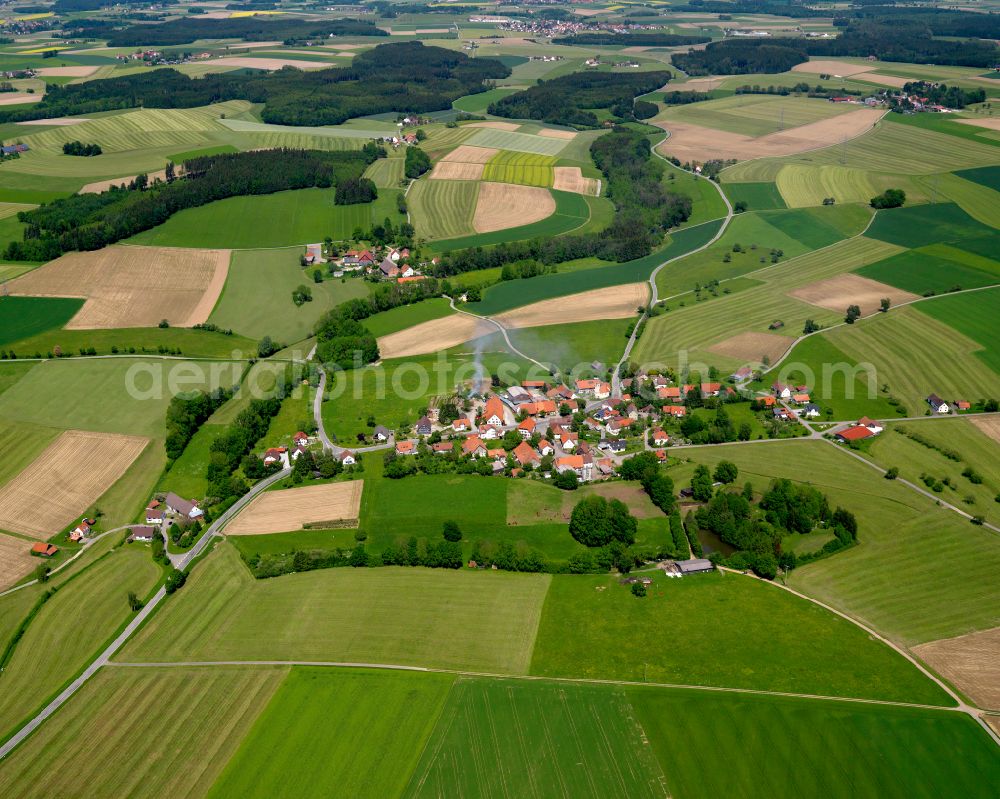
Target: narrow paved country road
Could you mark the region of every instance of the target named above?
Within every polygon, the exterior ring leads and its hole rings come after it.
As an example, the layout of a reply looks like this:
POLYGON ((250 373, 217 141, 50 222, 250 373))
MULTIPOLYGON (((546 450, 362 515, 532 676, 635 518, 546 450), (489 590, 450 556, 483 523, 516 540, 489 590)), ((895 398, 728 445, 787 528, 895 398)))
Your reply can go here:
MULTIPOLYGON (((123 646, 166 596, 165 588, 161 587, 115 639, 72 682, 34 717, 23 726, 8 740, 0 746, 0 759, 4 758, 29 736, 48 718, 64 704, 123 646)), ((255 484, 248 493, 220 516, 178 563, 177 568, 184 569, 205 550, 209 543, 233 517, 249 504, 257 495, 291 473, 291 469, 284 469, 255 484)))

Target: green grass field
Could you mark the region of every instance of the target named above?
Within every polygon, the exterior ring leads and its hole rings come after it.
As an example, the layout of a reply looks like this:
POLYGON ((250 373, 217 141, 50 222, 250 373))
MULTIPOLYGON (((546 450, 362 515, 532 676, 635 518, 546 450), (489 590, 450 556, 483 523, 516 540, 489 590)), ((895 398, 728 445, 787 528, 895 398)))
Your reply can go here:
MULTIPOLYGON (((891 418, 896 415, 896 410, 888 401, 889 394, 881 391, 884 379, 877 362, 873 367, 866 367, 867 359, 848 356, 826 333, 809 337, 798 344, 775 372, 768 373, 755 387, 764 390, 776 381, 809 386, 811 397, 824 413, 829 409, 828 417, 837 420, 855 419, 864 416, 875 418, 891 418)), ((917 399, 905 396, 906 406, 912 413, 918 411, 917 399)))
POLYGON ((944 198, 957 204, 977 221, 995 228, 1000 228, 1000 193, 979 183, 965 179, 953 174, 940 174, 922 178, 921 180, 928 193, 937 200, 944 198))
POLYGON ((552 156, 510 151, 501 151, 491 158, 484 168, 482 180, 542 187, 551 187, 553 182, 553 169, 556 159, 552 156))
POLYGON ((657 119, 668 121, 673 120, 753 137, 757 137, 833 117, 846 112, 848 108, 817 99, 748 94, 738 95, 686 105, 671 107, 657 119))
MULTIPOLYGON (((1000 543, 995 534, 976 527, 896 481, 884 480, 873 470, 826 442, 802 440, 739 446, 712 446, 686 451, 697 462, 712 466, 724 459, 736 463, 740 470, 739 483, 749 479, 760 492, 776 477, 803 475, 828 496, 832 506, 840 505, 855 513, 859 522, 859 546, 791 572, 789 585, 864 621, 906 646, 1000 625, 1000 598, 994 574, 1000 567, 1000 543), (941 571, 941 563, 951 563, 951 571, 941 571)), ((683 464, 669 471, 676 484, 681 486, 693 471, 694 464, 683 464)))
POLYGON ((1000 191, 1000 166, 996 165, 960 171, 956 173, 958 177, 968 180, 990 189, 1000 191))
MULTIPOLYGON (((311 275, 313 268, 302 268, 298 260, 303 251, 299 246, 272 250, 247 250, 234 253, 223 292, 208 321, 220 327, 233 330, 256 339, 269 335, 274 339, 289 344, 302 340, 310 335, 316 322, 322 314, 342 302, 369 295, 369 285, 360 279, 327 277, 322 284, 315 284, 311 275), (297 307, 292 301, 291 293, 300 283, 310 286, 314 300, 297 307)), ((315 268, 326 269, 325 264, 315 268)))
POLYGON ((637 688, 627 690, 627 696, 665 776, 665 785, 672 796, 694 799, 721 797, 836 797, 846 799, 863 796, 902 799, 917 796, 954 797, 987 797, 1000 772, 994 744, 970 718, 942 711, 894 707, 880 707, 779 697, 718 695, 702 692, 637 688))
POLYGON ((3 672, 4 689, 0 694, 0 730, 7 733, 54 694, 84 666, 119 626, 131 616, 126 599, 127 591, 133 591, 144 598, 159 577, 160 569, 151 561, 147 548, 136 546, 106 556, 64 586, 45 604, 31 623, 3 672))
POLYGON ((787 157, 759 159, 742 163, 726 170, 724 177, 725 182, 753 182, 774 180, 786 164, 844 166, 852 169, 873 170, 890 174, 915 175, 964 169, 994 164, 997 157, 997 149, 992 145, 964 139, 951 135, 897 123, 898 115, 890 114, 871 131, 854 139, 825 148, 787 157), (927 158, 927 153, 934 153, 934 159, 927 158))
POLYGON ((63 428, 126 433, 156 437, 164 436, 164 417, 167 405, 174 393, 217 384, 227 387, 239 382, 243 367, 242 363, 145 360, 138 358, 119 358, 103 360, 66 360, 39 364, 0 396, 0 419, 47 426, 56 424, 63 428))
POLYGON ((404 795, 408 798, 452 796, 511 797, 596 796, 664 797, 663 775, 623 690, 609 686, 579 685, 461 678, 455 682, 442 715, 404 795))
POLYGON ((974 352, 975 356, 980 359, 1000 376, 1000 317, 997 313, 997 303, 1000 298, 1000 289, 992 288, 981 291, 966 294, 941 297, 914 306, 921 312, 945 324, 979 344, 983 348, 974 352))
POLYGON ((490 103, 494 102, 518 90, 513 88, 496 88, 488 91, 465 96, 452 102, 452 108, 469 113, 483 114, 490 103))
POLYGON ((332 792, 344 796, 400 797, 437 723, 455 679, 449 675, 381 672, 322 668, 294 668, 284 680, 209 793, 210 797, 295 795, 299 797, 326 797, 332 792))
POLYGON ((1000 523, 1000 503, 995 502, 995 498, 1000 492, 1000 477, 993 466, 996 457, 997 443, 984 434, 969 419, 931 419, 924 421, 890 424, 886 432, 871 443, 867 454, 884 468, 897 467, 902 477, 921 486, 921 476, 926 473, 940 480, 949 476, 955 488, 946 487, 940 495, 942 499, 962 508, 971 514, 980 515, 994 524, 1000 523), (915 441, 896 431, 900 429, 911 431, 932 442, 942 449, 958 452, 962 461, 951 460, 940 452, 915 441), (968 467, 973 468, 982 478, 982 482, 976 485, 961 474, 968 467))
POLYGON ((404 159, 395 157, 381 158, 372 163, 365 171, 364 176, 372 180, 378 188, 398 188, 404 177, 404 159))
POLYGON ((464 142, 469 145, 543 155, 556 156, 560 154, 567 145, 567 141, 562 139, 544 137, 532 134, 484 128, 478 130, 464 142))
POLYGON ((648 597, 640 602, 612 576, 554 576, 546 599, 531 665, 531 674, 554 677, 579 677, 742 688, 942 704, 951 703, 941 690, 890 649, 869 639, 867 635, 849 622, 773 586, 736 575, 715 574, 674 580, 652 571, 648 597), (662 643, 664 630, 670 630, 669 647, 662 643), (725 659, 711 654, 726 651, 725 659))
POLYGON ((113 354, 112 348, 117 348, 119 353, 127 353, 131 347, 138 353, 157 353, 161 346, 171 350, 179 349, 182 355, 200 358, 228 358, 245 356, 256 351, 256 341, 238 334, 230 335, 212 331, 178 327, 165 328, 150 327, 146 328, 124 328, 97 330, 80 330, 52 329, 11 343, 10 349, 14 351, 21 357, 45 357, 58 346, 66 355, 77 355, 81 348, 93 348, 99 356, 113 354))
POLYGON ((941 203, 933 205, 911 206, 877 212, 874 220, 866 233, 868 237, 908 247, 918 247, 940 243, 953 244, 961 248, 966 241, 986 237, 993 241, 994 249, 1000 234, 969 216, 958 204, 941 203))
POLYGON ((1000 283, 1000 262, 969 253, 947 244, 935 244, 900 253, 857 270, 857 274, 918 294, 946 292, 956 287, 967 289, 1000 283))
POLYGON ((962 324, 965 329, 987 335, 996 322, 981 318, 964 320, 951 309, 968 307, 982 313, 984 308, 975 308, 976 294, 972 294, 973 301, 960 302, 957 306, 947 303, 938 311, 933 310, 933 304, 954 299, 947 296, 927 300, 851 326, 844 326, 823 334, 853 361, 872 363, 878 372, 878 385, 889 384, 891 392, 911 408, 922 408, 921 403, 932 391, 948 397, 985 397, 1000 396, 1000 373, 993 366, 996 362, 995 348, 983 354, 983 343, 970 338, 954 325, 962 324), (913 352, 921 352, 921 359, 913 359, 913 352), (932 307, 930 311, 918 310, 926 304, 932 307), (938 314, 948 319, 948 323, 939 320, 938 314), (932 371, 926 364, 934 364, 932 371))
POLYGON ((234 197, 179 211, 163 224, 132 237, 129 243, 162 246, 249 249, 314 243, 349 228, 347 235, 356 227, 368 228, 371 222, 370 205, 334 206, 332 190, 316 189, 303 189, 264 195, 234 197))
POLYGON ((508 333, 514 346, 524 353, 541 361, 554 363, 563 368, 570 369, 581 364, 587 365, 595 361, 611 365, 616 364, 623 352, 628 339, 627 332, 634 319, 615 319, 518 329, 508 333))
POLYGON ((158 485, 158 490, 174 492, 181 496, 200 500, 205 497, 207 489, 207 467, 210 460, 209 448, 212 442, 226 428, 222 425, 204 424, 195 434, 181 455, 163 476, 158 485))
POLYGON ((83 303, 83 299, 66 298, 18 297, 4 296, 0 298, 0 345, 7 345, 50 329, 61 327, 79 310, 83 303))
MULTIPOLYGON (((0 764, 0 791, 9 796, 44 797, 77 795, 83 784, 89 794, 107 796, 169 795, 174 796, 203 796, 213 783, 281 682, 288 669, 272 668, 245 669, 220 667, 207 669, 189 668, 152 669, 104 668, 49 722, 0 764), (80 741, 101 741, 101 746, 80 746, 80 741), (50 767, 54 757, 63 767, 50 767)), ((125 608, 124 598, 115 592, 115 599, 125 608)))
POLYGON ((435 298, 382 312, 364 320, 364 325, 377 337, 383 336, 406 329, 418 324, 447 316, 452 313, 448 300, 441 298, 435 298))
POLYGON ((688 227, 723 217, 727 210, 719 191, 718 185, 707 179, 692 175, 677 168, 668 162, 664 162, 664 168, 665 184, 670 191, 686 195, 692 198, 692 212, 686 224, 688 227), (672 173, 674 178, 670 179, 672 173))
POLYGON ((408 195, 408 201, 414 225, 419 236, 429 239, 444 239, 474 234, 472 222, 478 196, 478 183, 469 181, 419 180, 412 185, 408 195))
POLYGON ((334 569, 254 581, 233 548, 223 544, 193 573, 183 593, 154 617, 120 655, 121 660, 290 659, 387 663, 517 673, 527 671, 541 606, 550 579, 547 575, 453 572, 408 568, 334 569))
POLYGON ((742 202, 746 203, 747 209, 752 211, 782 209, 787 207, 782 195, 775 184, 770 182, 760 183, 733 183, 725 185, 725 192, 732 203, 742 202))

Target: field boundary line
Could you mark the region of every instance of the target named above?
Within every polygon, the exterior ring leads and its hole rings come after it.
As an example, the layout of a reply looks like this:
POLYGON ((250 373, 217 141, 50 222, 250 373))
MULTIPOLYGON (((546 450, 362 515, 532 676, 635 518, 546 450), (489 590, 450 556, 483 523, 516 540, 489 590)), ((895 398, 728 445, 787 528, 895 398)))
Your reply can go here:
MULTIPOLYGON (((647 687, 805 699, 953 712, 965 712, 961 706, 933 705, 921 703, 858 697, 848 697, 737 687, 616 679, 567 677, 487 672, 469 670, 345 661, 275 660, 163 661, 125 661, 109 660, 105 665, 116 668, 194 668, 288 666, 406 671, 466 677, 534 682, 547 682, 628 687, 647 687)), ((847 620, 857 624, 852 618, 844 616, 847 620)), ((742 577, 737 571, 731 573, 742 577)))

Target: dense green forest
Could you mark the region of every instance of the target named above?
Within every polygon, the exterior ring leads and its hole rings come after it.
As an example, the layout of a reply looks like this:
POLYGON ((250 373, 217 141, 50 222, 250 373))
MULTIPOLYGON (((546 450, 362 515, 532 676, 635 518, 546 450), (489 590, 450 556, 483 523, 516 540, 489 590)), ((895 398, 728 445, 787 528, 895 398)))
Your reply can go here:
POLYGON ((600 123, 597 116, 588 109, 609 109, 618 116, 630 117, 634 98, 663 86, 673 75, 664 70, 623 74, 606 72, 580 72, 558 77, 547 81, 539 81, 537 85, 503 98, 491 104, 488 109, 489 114, 510 118, 542 120, 549 123, 585 127, 597 127, 600 123))
POLYGON ((379 149, 373 145, 362 151, 338 151, 266 150, 198 157, 185 161, 186 173, 183 178, 148 185, 144 175, 125 188, 114 188, 100 194, 78 194, 18 214, 26 226, 23 241, 10 243, 4 252, 4 259, 15 261, 48 261, 69 250, 95 250, 161 224, 178 211, 233 196, 271 193, 283 190, 331 186, 340 180, 359 177, 367 165, 376 159, 379 149))
POLYGON ((204 39, 240 39, 246 41, 283 41, 287 43, 309 39, 333 36, 388 36, 386 32, 378 28, 371 22, 347 19, 327 20, 304 20, 300 18, 277 19, 262 17, 249 17, 222 19, 207 19, 195 16, 170 21, 154 25, 132 25, 109 35, 108 45, 113 47, 152 46, 165 46, 187 44, 204 39))
POLYGON ((729 39, 710 44, 704 50, 691 50, 684 54, 675 54, 672 59, 675 65, 690 75, 722 75, 763 73, 774 74, 789 71, 793 66, 808 61, 808 55, 804 49, 804 42, 789 39, 757 40, 736 40, 729 39))
MULTIPOLYGON (((850 25, 835 39, 807 41, 802 45, 809 55, 820 57, 844 56, 865 57, 872 55, 885 61, 981 67, 993 67, 1000 59, 1000 51, 992 41, 970 39, 958 41, 933 38, 924 20, 911 22, 902 17, 896 20, 878 21, 865 21, 850 25)), ((995 26, 989 15, 969 14, 982 20, 984 30, 995 26)))
POLYGON ((295 125, 317 125, 338 124, 357 116, 387 112, 423 112, 448 109, 456 98, 486 90, 485 81, 509 76, 511 70, 496 60, 481 58, 471 59, 464 54, 415 42, 385 44, 356 56, 350 67, 308 71, 286 69, 264 74, 213 74, 194 79, 168 68, 69 85, 50 85, 42 101, 25 110, 0 112, 0 122, 96 113, 103 111, 142 106, 150 108, 188 108, 237 98, 265 104, 261 117, 267 123, 295 125))

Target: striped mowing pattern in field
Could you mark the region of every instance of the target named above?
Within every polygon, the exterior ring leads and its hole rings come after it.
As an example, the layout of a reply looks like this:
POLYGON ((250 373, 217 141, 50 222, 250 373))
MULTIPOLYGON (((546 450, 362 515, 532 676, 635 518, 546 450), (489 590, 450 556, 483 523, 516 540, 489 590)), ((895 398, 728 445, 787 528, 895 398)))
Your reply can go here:
POLYGON ((730 182, 762 182, 776 179, 785 164, 834 165, 904 174, 927 174, 943 170, 954 170, 994 164, 998 158, 998 149, 993 146, 907 125, 882 121, 870 132, 844 143, 790 157, 759 159, 738 164, 724 172, 723 180, 730 182))
POLYGON ((13 216, 22 211, 29 210, 36 207, 36 205, 20 203, 0 203, 0 219, 5 219, 13 216))
POLYGON ((820 205, 825 198, 833 197, 838 203, 866 202, 877 193, 867 171, 860 169, 854 169, 833 165, 813 166, 801 164, 789 164, 780 169, 775 181, 783 199, 790 208, 820 205))
MULTIPOLYGON (((887 383, 892 393, 911 407, 918 407, 929 394, 936 393, 944 397, 1000 397, 1000 374, 990 369, 976 353, 983 346, 914 307, 905 307, 855 325, 842 327, 825 334, 839 348, 859 362, 870 362, 877 368, 879 384, 887 383)), ((933 303, 934 299, 921 301, 933 303)))
POLYGON ((332 126, 328 127, 290 126, 262 123, 248 120, 227 118, 219 121, 225 128, 240 133, 293 133, 297 135, 321 138, 354 138, 364 140, 383 137, 388 131, 383 127, 373 126, 369 128, 357 127, 350 125, 332 126))
POLYGON ((365 171, 364 177, 371 179, 378 188, 396 188, 404 178, 404 158, 380 158, 372 163, 365 171))
POLYGON ((662 799, 665 795, 663 773, 651 751, 625 692, 619 687, 459 678, 452 688, 444 710, 404 796, 408 799, 446 796, 519 797, 584 796, 623 796, 662 799))
POLYGON ((419 236, 429 239, 448 239, 475 233, 472 222, 478 199, 479 183, 470 181, 420 180, 414 183, 408 195, 408 202, 413 223, 419 236))
POLYGON ((483 172, 483 180, 540 187, 552 187, 554 175, 553 169, 556 159, 552 156, 510 151, 501 151, 490 159, 483 172))
POLYGON ((491 129, 477 129, 476 133, 465 142, 470 145, 546 155, 557 156, 565 147, 568 141, 560 139, 550 138, 510 131, 491 129))
POLYGON ((244 101, 230 101, 205 107, 190 109, 141 109, 111 116, 97 118, 79 125, 54 128, 23 138, 34 149, 61 150, 63 143, 76 140, 99 143, 104 151, 111 152, 178 144, 199 143, 206 140, 204 133, 212 131, 225 131, 224 126, 219 123, 219 116, 240 113, 251 105, 244 101))
POLYGON ((785 325, 778 333, 793 336, 800 334, 806 319, 811 318, 824 325, 840 321, 840 315, 786 296, 789 290, 879 261, 901 251, 896 245, 857 237, 745 276, 763 284, 699 303, 691 303, 649 321, 639 343, 634 357, 641 363, 663 362, 671 365, 677 363, 681 352, 686 351, 688 357, 725 369, 740 365, 736 359, 707 351, 709 347, 746 331, 767 332, 770 323, 779 318, 785 325))
MULTIPOLYGON (((87 794, 106 796, 204 796, 287 674, 287 668, 217 668, 205 669, 104 668, 58 715, 59 722, 46 724, 0 765, 0 792, 9 796, 30 797, 78 795, 85 784, 87 794), (101 741, 100 747, 80 747, 82 740, 101 741), (51 758, 57 758, 63 767, 50 769, 51 758)), ((117 588, 113 596, 124 605, 117 588)))
POLYGON ((940 174, 922 178, 921 182, 931 194, 939 194, 956 203, 967 213, 978 221, 995 228, 1000 228, 1000 193, 980 184, 965 179, 953 174, 940 174))
POLYGON ((829 118, 856 109, 852 106, 835 104, 819 99, 784 97, 769 95, 736 95, 728 97, 671 108, 661 117, 666 120, 674 120, 730 132, 756 137, 829 118))
POLYGON ((292 129, 288 131, 274 131, 249 134, 239 137, 240 143, 244 143, 248 149, 271 149, 285 147, 289 148, 310 149, 329 151, 360 150, 364 145, 367 139, 361 138, 332 137, 320 135, 299 133, 292 129))

